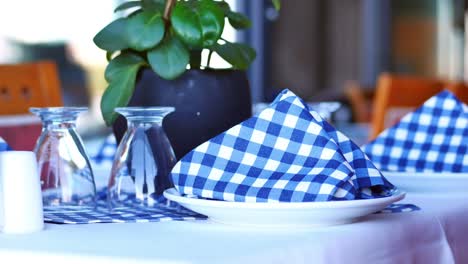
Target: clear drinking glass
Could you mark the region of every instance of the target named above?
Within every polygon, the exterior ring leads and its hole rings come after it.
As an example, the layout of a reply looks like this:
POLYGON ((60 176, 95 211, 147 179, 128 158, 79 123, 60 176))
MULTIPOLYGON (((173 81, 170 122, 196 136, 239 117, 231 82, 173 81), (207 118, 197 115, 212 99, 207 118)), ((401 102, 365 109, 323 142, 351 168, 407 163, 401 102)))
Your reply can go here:
POLYGON ((30 111, 40 117, 42 121, 42 132, 36 143, 35 151, 38 162, 44 208, 56 210, 76 210, 80 211, 93 209, 96 205, 96 191, 94 179, 88 156, 85 151, 84 146, 80 137, 76 131, 76 119, 80 113, 87 111, 87 107, 52 107, 48 108, 30 108, 30 111))
POLYGON ((119 144, 112 168, 108 187, 108 202, 110 209, 115 209, 124 207, 129 203, 144 206, 152 206, 157 203, 162 197, 163 190, 174 186, 168 174, 177 161, 170 143, 162 127, 162 122, 165 116, 175 110, 173 107, 122 107, 114 110, 123 115, 127 120, 127 130, 119 144))

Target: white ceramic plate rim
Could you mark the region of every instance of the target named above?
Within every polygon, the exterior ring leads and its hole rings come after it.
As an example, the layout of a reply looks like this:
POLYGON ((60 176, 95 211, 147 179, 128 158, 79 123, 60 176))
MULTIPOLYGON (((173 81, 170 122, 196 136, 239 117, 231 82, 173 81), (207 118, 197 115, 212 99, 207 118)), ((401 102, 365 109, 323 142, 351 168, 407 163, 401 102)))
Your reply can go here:
POLYGON ((409 178, 410 177, 414 179, 416 178, 427 179, 431 179, 456 180, 461 179, 468 178, 468 173, 455 173, 447 172, 449 173, 443 172, 403 172, 385 171, 381 171, 384 176, 387 177, 409 178))
POLYGON ((215 200, 210 200, 195 198, 183 197, 175 188, 171 188, 164 191, 163 195, 168 199, 175 202, 202 206, 232 208, 266 209, 297 209, 302 208, 302 209, 325 208, 356 208, 386 203, 390 204, 401 200, 405 197, 406 193, 400 190, 396 189, 392 195, 388 197, 369 199, 356 200, 338 201, 312 202, 263 202, 259 203, 251 202, 231 202, 215 200))

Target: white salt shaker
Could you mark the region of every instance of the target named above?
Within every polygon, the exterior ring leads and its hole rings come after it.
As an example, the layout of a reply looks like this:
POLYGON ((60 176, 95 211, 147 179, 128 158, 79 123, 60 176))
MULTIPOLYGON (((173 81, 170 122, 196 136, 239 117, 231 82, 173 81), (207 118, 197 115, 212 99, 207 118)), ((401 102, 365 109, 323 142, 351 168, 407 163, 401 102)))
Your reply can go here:
POLYGON ((0 153, 0 232, 4 233, 17 234, 32 233, 44 229, 42 198, 40 180, 38 173, 38 167, 35 154, 31 151, 6 151, 0 153))

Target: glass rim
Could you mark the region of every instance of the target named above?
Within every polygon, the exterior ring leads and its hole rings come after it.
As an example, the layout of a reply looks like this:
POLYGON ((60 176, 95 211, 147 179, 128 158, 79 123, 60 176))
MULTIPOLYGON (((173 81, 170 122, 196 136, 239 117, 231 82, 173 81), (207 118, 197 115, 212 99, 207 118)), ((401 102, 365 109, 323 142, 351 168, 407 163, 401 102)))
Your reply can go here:
POLYGON ((89 110, 89 108, 87 107, 72 107, 65 106, 61 107, 30 107, 29 110, 31 112, 47 112, 54 113, 71 112, 84 112, 89 110))
POLYGON ((175 111, 175 107, 169 106, 152 106, 148 107, 134 106, 129 106, 127 107, 117 107, 114 109, 116 112, 123 111, 142 112, 147 111, 175 111))

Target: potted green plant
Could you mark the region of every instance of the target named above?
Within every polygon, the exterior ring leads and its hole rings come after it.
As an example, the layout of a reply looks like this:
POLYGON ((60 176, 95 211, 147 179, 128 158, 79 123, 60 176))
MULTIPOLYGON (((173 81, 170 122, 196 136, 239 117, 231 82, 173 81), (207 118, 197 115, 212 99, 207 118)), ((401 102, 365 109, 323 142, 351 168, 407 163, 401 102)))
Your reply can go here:
MULTIPOLYGON (((161 105, 176 106, 176 111, 167 117, 164 126, 178 159, 195 146, 249 117, 251 113, 250 91, 245 71, 255 59, 255 50, 245 44, 229 42, 221 37, 227 20, 235 29, 245 29, 251 26, 250 20, 242 14, 231 10, 229 4, 224 1, 210 0, 141 0, 126 2, 117 7, 115 11, 128 13, 105 26, 93 39, 96 45, 107 52, 108 64, 105 71, 105 75, 108 85, 101 99, 101 112, 107 125, 113 125, 115 133, 119 141, 125 130, 125 121, 114 112, 115 107, 130 106, 148 106, 161 105), (213 69, 210 64, 211 56, 214 52, 233 66, 229 69, 213 69), (209 54, 206 65, 202 64, 202 50, 207 50, 209 54)), ((279 0, 273 0, 275 7, 279 8, 279 0)))

